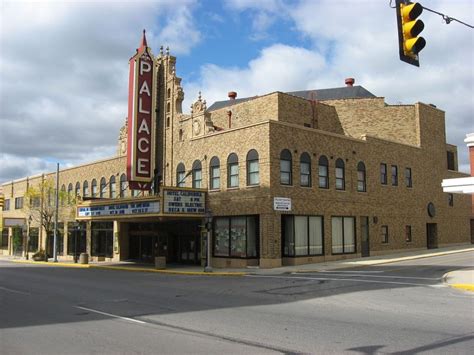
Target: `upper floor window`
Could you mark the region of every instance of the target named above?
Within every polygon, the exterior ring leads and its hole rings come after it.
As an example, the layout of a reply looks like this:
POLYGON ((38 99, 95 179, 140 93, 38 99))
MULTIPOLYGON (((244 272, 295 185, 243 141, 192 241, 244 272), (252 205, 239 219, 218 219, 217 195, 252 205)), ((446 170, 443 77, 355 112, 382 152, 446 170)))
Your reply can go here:
POLYGON ((456 170, 455 165, 455 156, 454 152, 450 151, 447 151, 447 166, 448 170, 456 170))
POLYGON ((324 155, 319 158, 318 167, 319 188, 329 188, 328 167, 328 160, 324 155))
MULTIPOLYGON (((116 179, 115 175, 113 175, 110 177, 109 184, 109 194, 110 198, 116 198, 116 179)), ((105 185, 104 187, 104 195, 105 193, 105 185)))
POLYGON ((236 154, 235 153, 231 153, 228 158, 227 161, 227 169, 228 179, 227 184, 229 188, 236 187, 240 186, 239 185, 239 171, 238 158, 236 154))
POLYGON ((186 174, 185 167, 183 163, 179 163, 177 167, 176 174, 176 186, 179 187, 183 187, 185 186, 185 182, 186 174))
POLYGON ((398 167, 396 165, 392 165, 391 168, 391 180, 392 186, 397 186, 398 184, 398 167))
POLYGON ((76 182, 75 189, 75 193, 76 197, 80 195, 81 188, 80 183, 81 182, 76 182))
POLYGON ((195 188, 201 188, 202 182, 202 166, 200 161, 199 160, 195 160, 193 163, 192 168, 192 187, 195 188))
POLYGON ((380 180, 381 184, 386 185, 387 183, 387 165, 385 163, 381 163, 380 166, 380 180))
POLYGON ((280 183, 283 185, 292 185, 292 156, 289 150, 285 149, 281 152, 280 157, 280 183))
POLYGON ((99 192, 99 196, 100 198, 104 198, 105 197, 106 189, 106 184, 107 186, 106 180, 103 176, 100 180, 99 192))
POLYGON ((84 181, 83 186, 83 197, 88 197, 89 195, 89 188, 88 181, 84 181))
POLYGON ((257 151, 253 149, 248 152, 247 157, 247 185, 258 185, 259 183, 259 156, 257 151))
POLYGON ((305 152, 301 154, 300 161, 300 185, 304 187, 310 187, 311 185, 311 158, 309 154, 305 152))
POLYGON ((67 191, 68 197, 68 203, 71 203, 71 200, 73 191, 73 187, 72 183, 69 183, 67 191))
POLYGON ((127 181, 125 173, 120 176, 120 194, 119 194, 122 199, 125 195, 125 193, 127 186, 127 181))
POLYGON ((10 199, 5 199, 4 202, 3 210, 5 211, 9 211, 10 209, 10 199))
POLYGON ((335 178, 336 176, 336 189, 339 190, 345 190, 345 165, 343 160, 339 158, 336 161, 335 178))
POLYGON ((454 194, 450 193, 448 193, 448 205, 451 207, 455 206, 454 205, 454 194))
POLYGON ((405 182, 407 187, 412 187, 412 173, 411 168, 406 168, 405 171, 405 182))
POLYGON ((97 183, 96 179, 93 179, 91 183, 91 187, 92 197, 97 197, 98 191, 97 187, 97 183))
POLYGON ((210 189, 219 189, 220 187, 220 162, 218 157, 214 156, 210 161, 210 169, 209 171, 210 175, 209 179, 210 183, 210 189))
POLYGON ((357 166, 357 191, 360 192, 366 192, 366 170, 365 165, 363 162, 359 162, 357 166))
POLYGON ((16 197, 15 200, 15 209, 22 209, 23 207, 23 197, 16 197))
POLYGON ((60 200, 61 206, 64 206, 66 202, 66 186, 63 184, 61 187, 61 195, 60 193, 59 198, 60 200))

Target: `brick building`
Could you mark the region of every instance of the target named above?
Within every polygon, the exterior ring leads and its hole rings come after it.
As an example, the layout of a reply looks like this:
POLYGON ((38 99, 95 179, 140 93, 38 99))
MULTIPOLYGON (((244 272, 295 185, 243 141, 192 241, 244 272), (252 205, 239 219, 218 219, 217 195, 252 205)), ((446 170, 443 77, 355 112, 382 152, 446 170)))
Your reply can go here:
MULTIPOLYGON (((60 206, 58 254, 66 260, 79 252, 88 252, 93 260, 128 260, 152 261, 159 254, 169 262, 204 264, 206 227, 210 227, 213 267, 275 267, 389 253, 470 242, 470 196, 445 194, 440 186, 443 179, 468 176, 457 171, 457 147, 446 143, 444 112, 433 105, 418 103, 410 105, 389 105, 350 79, 341 88, 290 92, 275 92, 260 96, 239 99, 234 91, 229 93, 229 100, 216 102, 209 107, 200 95, 188 115, 182 112, 183 92, 180 79, 176 75, 176 58, 162 51, 153 59, 157 85, 154 129, 155 139, 155 183, 160 180, 159 195, 152 186, 148 191, 130 190, 126 175, 128 127, 124 126, 120 132, 116 157, 59 171, 59 185, 64 197, 60 206), (208 212, 212 210, 212 223, 204 218, 208 212)), ((2 254, 24 253, 26 243, 30 253, 40 248, 52 250, 52 236, 46 237, 46 230, 38 227, 42 221, 24 206, 24 196, 29 187, 54 180, 54 172, 2 184, 4 198, 2 244, 2 254), (24 238, 20 247, 14 248, 15 234, 24 238)), ((40 205, 48 206, 47 198, 43 193, 40 205)), ((144 37, 140 49, 147 48, 144 37)))

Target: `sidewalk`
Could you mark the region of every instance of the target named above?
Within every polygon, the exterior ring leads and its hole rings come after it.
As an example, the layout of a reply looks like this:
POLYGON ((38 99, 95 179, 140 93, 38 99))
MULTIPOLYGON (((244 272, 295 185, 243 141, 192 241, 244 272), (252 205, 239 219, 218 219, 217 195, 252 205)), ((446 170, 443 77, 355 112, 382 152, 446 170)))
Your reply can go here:
POLYGON ((469 270, 458 270, 450 272, 444 275, 443 280, 449 285, 454 288, 460 289, 462 290, 474 292, 474 268, 469 270))
MULTIPOLYGON (((140 272, 152 272, 170 274, 193 275, 222 276, 265 275, 277 275, 302 272, 317 272, 347 268, 361 267, 391 263, 400 261, 417 259, 463 252, 474 251, 474 246, 470 244, 465 245, 426 250, 410 251, 394 254, 362 258, 358 258, 295 266, 286 266, 270 269, 261 269, 257 267, 252 267, 236 269, 235 268, 215 269, 211 272, 204 272, 202 266, 174 265, 167 265, 167 269, 161 270, 155 269, 153 264, 140 264, 126 261, 118 262, 93 262, 89 264, 78 264, 71 261, 60 261, 56 263, 51 260, 47 262, 36 262, 29 260, 25 260, 19 257, 1 256, 0 259, 21 263, 29 263, 39 265, 43 265, 67 267, 87 268, 131 271, 140 272)), ((448 273, 446 277, 446 282, 453 284, 463 284, 470 285, 474 288, 474 283, 473 278, 474 270, 463 270, 463 271, 448 273)))

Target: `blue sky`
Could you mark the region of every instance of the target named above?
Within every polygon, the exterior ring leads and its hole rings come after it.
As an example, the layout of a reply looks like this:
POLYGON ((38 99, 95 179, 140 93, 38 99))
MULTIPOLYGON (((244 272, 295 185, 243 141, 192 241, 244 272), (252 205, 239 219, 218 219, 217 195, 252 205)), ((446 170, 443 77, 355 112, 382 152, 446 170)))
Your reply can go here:
MULTIPOLYGON (((148 44, 156 55, 161 45, 170 46, 171 54, 177 56, 177 75, 181 77, 185 95, 183 109, 186 113, 200 90, 210 106, 214 101, 227 100, 227 91, 237 91, 239 97, 259 95, 275 91, 290 91, 344 86, 344 79, 350 77, 377 96, 383 96, 388 104, 432 103, 446 112, 447 142, 458 145, 461 170, 468 172, 467 150, 463 141, 466 133, 474 132, 474 31, 457 23, 445 24, 439 16, 426 12, 421 17, 425 24, 423 35, 428 43, 420 55, 420 69, 399 61, 395 10, 389 7, 389 0, 252 0, 161 0, 113 1, 3 0, 0 10, 0 116, 2 131, 0 143, 0 182, 48 171, 54 171, 57 160, 65 167, 114 156, 119 129, 124 123, 127 110, 128 60, 138 46, 142 29, 147 29, 148 44)), ((474 5, 472 0, 425 0, 423 5, 469 23, 474 23, 474 5)))

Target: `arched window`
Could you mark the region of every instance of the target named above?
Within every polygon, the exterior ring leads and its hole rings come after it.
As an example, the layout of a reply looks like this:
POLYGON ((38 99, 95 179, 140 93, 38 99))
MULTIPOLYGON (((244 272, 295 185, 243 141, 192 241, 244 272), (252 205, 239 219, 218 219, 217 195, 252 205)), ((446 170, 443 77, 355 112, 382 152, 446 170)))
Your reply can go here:
POLYGON ((220 187, 220 162, 218 157, 214 156, 210 161, 210 169, 209 171, 210 175, 209 179, 210 183, 210 189, 219 189, 220 187))
POLYGON ((227 173, 228 177, 227 182, 227 186, 230 188, 239 186, 239 171, 238 158, 236 154, 235 153, 231 153, 228 157, 227 162, 227 173))
POLYGON ((105 198, 106 190, 106 184, 107 186, 106 180, 103 176, 100 181, 99 196, 101 198, 105 198))
POLYGON ((281 152, 280 157, 280 183, 283 185, 292 185, 292 156, 289 150, 285 149, 281 152))
MULTIPOLYGON (((116 193, 116 179, 115 175, 112 175, 109 180, 109 194, 110 198, 116 198, 117 194, 116 193)), ((105 185, 104 187, 104 196, 105 194, 105 185)), ((105 182, 105 177, 104 179, 104 184, 105 182)))
POLYGON ((199 160, 195 160, 193 163, 192 168, 192 187, 195 188, 201 188, 202 182, 202 166, 200 161, 199 160))
POLYGON ((127 181, 125 173, 120 176, 120 194, 119 194, 121 198, 125 197, 125 193, 127 186, 127 181))
POLYGON ((96 179, 93 179, 91 183, 91 187, 92 197, 97 197, 98 190, 97 189, 97 183, 96 179))
POLYGON ((259 156, 257 151, 253 149, 248 152, 246 160, 247 164, 246 163, 247 171, 247 185, 258 185, 259 183, 259 156))
POLYGON ((68 194, 68 204, 71 203, 72 196, 73 192, 73 187, 72 183, 69 183, 67 192, 68 194))
POLYGON ((177 167, 176 174, 176 186, 179 187, 184 187, 185 185, 185 177, 186 179, 185 173, 186 175, 185 167, 183 163, 179 163, 177 167))
POLYGON ((300 185, 304 187, 310 187, 311 185, 311 158, 309 154, 305 152, 301 154, 300 159, 300 185))
POLYGON ((324 155, 319 158, 318 167, 319 187, 322 188, 329 188, 328 166, 328 159, 324 155))
POLYGON ((171 96, 171 88, 168 88, 167 91, 167 98, 170 98, 171 96))
POLYGON ((362 192, 366 192, 366 170, 365 165, 363 162, 359 162, 357 166, 357 191, 362 192))
POLYGON ((63 184, 60 191, 61 191, 60 200, 62 201, 60 201, 62 206, 64 206, 66 201, 66 186, 63 184))
POLYGON ((81 189, 80 182, 76 182, 75 188, 75 192, 76 198, 78 195, 79 197, 81 193, 81 189))
POLYGON ((89 195, 89 187, 88 182, 87 180, 83 182, 83 197, 88 197, 89 195))
POLYGON ((345 165, 343 160, 339 158, 336 161, 335 175, 336 181, 336 189, 339 190, 345 190, 345 165))
POLYGON ((170 104, 168 101, 167 106, 167 111, 165 112, 170 112, 170 104))

